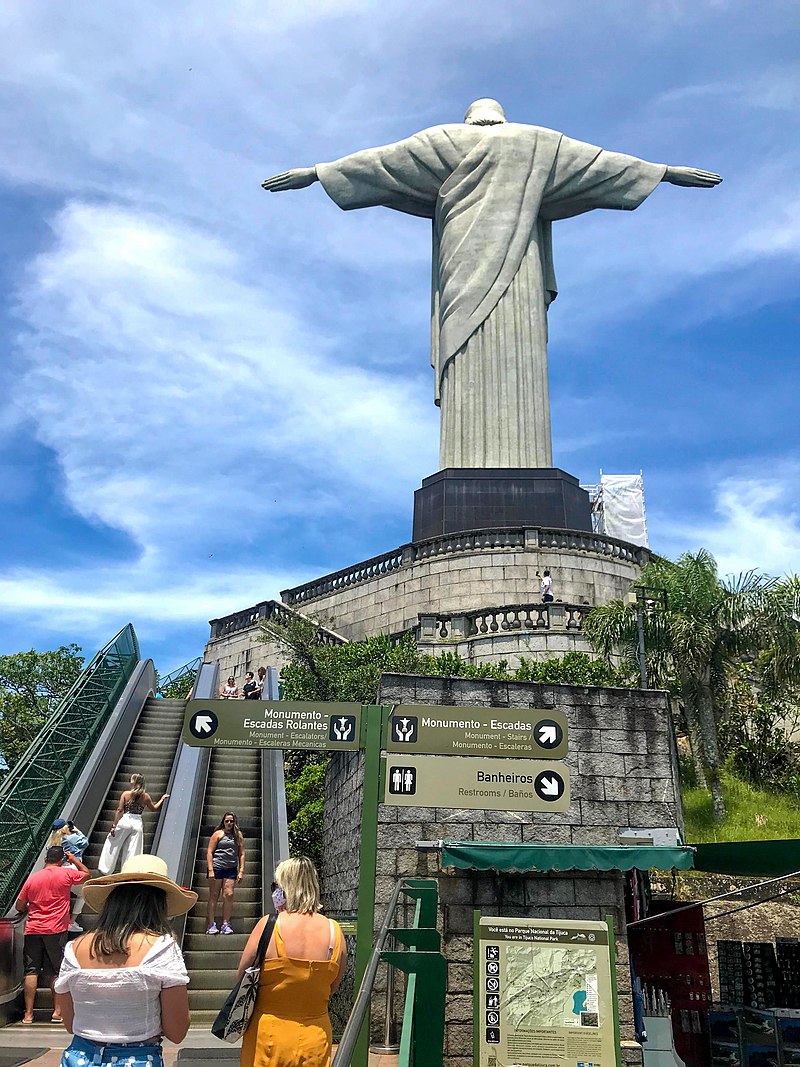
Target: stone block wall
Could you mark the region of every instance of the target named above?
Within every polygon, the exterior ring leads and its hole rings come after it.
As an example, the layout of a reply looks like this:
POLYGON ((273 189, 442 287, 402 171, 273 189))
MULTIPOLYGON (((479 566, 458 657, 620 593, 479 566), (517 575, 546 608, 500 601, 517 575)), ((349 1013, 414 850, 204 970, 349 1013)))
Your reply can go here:
POLYGON ((538 599, 539 581, 535 572, 548 568, 552 571, 556 598, 566 603, 603 604, 622 596, 639 576, 640 568, 636 563, 590 552, 519 547, 473 550, 406 563, 398 570, 316 597, 297 606, 302 612, 315 614, 344 637, 358 639, 380 633, 396 633, 416 626, 420 614, 469 610, 482 607, 524 603, 538 599))
MULTIPOLYGON (((473 912, 523 917, 597 919, 612 915, 617 939, 617 963, 623 1037, 633 1036, 624 909, 624 877, 619 871, 510 875, 487 872, 441 871, 439 852, 416 848, 416 841, 461 840, 619 845, 620 827, 683 827, 678 775, 667 694, 650 691, 392 675, 383 675, 377 703, 561 709, 569 723, 570 808, 564 813, 524 813, 379 805, 376 886, 376 922, 381 916, 398 876, 434 877, 439 881, 441 933, 448 964, 447 1029, 445 1056, 446 1067, 472 1067, 472 946, 473 912)), ((339 754, 332 758, 327 781, 323 891, 329 907, 350 911, 356 907, 358 880, 357 849, 360 838, 363 760, 360 754, 339 754)), ((379 984, 374 1003, 373 1035, 382 1033, 384 1001, 379 984)))

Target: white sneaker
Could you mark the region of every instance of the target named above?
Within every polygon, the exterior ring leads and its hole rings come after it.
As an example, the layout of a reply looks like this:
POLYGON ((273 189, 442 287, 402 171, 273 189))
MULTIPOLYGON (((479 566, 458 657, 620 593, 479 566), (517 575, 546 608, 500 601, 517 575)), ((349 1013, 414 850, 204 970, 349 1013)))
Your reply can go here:
POLYGON ((68 928, 68 933, 83 933, 84 931, 83 929, 77 922, 73 921, 68 928))

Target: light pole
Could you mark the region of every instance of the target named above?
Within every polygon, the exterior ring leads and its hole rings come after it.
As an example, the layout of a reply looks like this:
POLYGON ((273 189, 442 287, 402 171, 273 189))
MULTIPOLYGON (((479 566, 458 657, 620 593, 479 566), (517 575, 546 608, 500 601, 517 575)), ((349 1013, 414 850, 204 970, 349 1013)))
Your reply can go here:
POLYGON ((637 655, 640 673, 640 688, 645 689, 649 688, 646 665, 646 655, 644 629, 644 612, 646 607, 651 608, 658 605, 666 611, 667 605, 667 593, 664 588, 644 585, 635 585, 633 591, 626 596, 626 601, 629 606, 635 607, 636 611, 638 642, 637 640, 637 655))

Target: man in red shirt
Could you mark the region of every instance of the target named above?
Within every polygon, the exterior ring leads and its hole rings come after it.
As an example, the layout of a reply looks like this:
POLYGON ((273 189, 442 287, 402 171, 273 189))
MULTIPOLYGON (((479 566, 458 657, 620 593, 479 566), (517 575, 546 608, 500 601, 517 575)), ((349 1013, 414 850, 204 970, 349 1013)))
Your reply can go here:
MULTIPOLYGON (((23 949, 25 977, 24 981, 25 1023, 32 1023, 35 994, 40 974, 44 972, 51 987, 59 972, 70 925, 70 889, 82 883, 89 877, 89 868, 71 853, 66 856, 68 865, 64 865, 65 853, 61 846, 53 846, 47 849, 44 868, 30 876, 24 884, 15 905, 17 912, 28 914, 23 949)), ((51 1021, 61 1021, 57 1007, 51 1021)))

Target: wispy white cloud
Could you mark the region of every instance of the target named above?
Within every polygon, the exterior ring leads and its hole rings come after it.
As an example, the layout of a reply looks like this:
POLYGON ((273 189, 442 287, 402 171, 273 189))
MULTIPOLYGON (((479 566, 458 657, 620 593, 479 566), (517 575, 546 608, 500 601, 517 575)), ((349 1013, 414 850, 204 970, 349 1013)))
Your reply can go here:
POLYGON ((56 245, 32 265, 20 309, 28 328, 19 340, 24 364, 15 403, 34 423, 37 437, 59 455, 69 500, 78 514, 128 532, 147 553, 173 543, 206 544, 223 534, 240 539, 253 524, 266 529, 273 509, 285 514, 310 507, 330 511, 345 498, 359 496, 381 506, 396 485, 409 482, 409 471, 424 470, 433 461, 436 429, 417 384, 392 373, 364 370, 347 361, 346 351, 281 309, 281 280, 264 274, 259 285, 244 283, 239 258, 219 240, 198 230, 109 206, 72 203, 54 223, 56 245))
POLYGON ((797 502, 800 483, 800 462, 783 460, 772 465, 769 474, 742 473, 724 478, 712 490, 712 515, 675 522, 660 516, 659 531, 670 556, 704 547, 715 556, 721 574, 735 574, 754 568, 775 576, 800 573, 800 507, 797 502))

